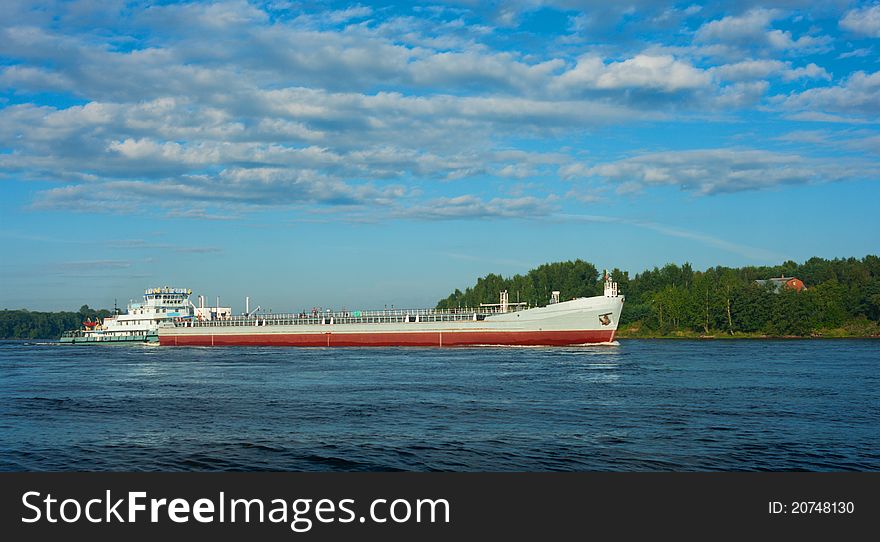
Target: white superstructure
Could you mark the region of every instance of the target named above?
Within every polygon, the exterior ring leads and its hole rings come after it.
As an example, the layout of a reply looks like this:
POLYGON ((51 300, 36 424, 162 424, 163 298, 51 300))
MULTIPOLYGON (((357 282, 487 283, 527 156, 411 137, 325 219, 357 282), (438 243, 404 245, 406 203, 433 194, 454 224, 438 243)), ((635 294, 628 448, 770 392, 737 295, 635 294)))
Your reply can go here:
POLYGON ((129 302, 126 313, 106 317, 102 321, 84 322, 82 330, 65 332, 61 339, 64 342, 140 341, 145 342, 157 342, 157 331, 160 323, 179 321, 193 318, 195 309, 188 297, 193 293, 188 289, 163 287, 146 289, 142 302, 129 302))

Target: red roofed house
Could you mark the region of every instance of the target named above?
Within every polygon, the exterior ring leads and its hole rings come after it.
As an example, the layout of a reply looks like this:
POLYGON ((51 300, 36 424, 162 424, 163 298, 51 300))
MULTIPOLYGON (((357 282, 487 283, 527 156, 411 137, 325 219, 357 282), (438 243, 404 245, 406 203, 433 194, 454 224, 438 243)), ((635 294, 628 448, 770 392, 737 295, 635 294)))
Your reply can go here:
POLYGON ((772 278, 765 280, 755 280, 760 285, 770 284, 774 287, 774 291, 778 293, 784 288, 793 289, 799 292, 805 289, 804 283, 799 279, 792 277, 786 277, 783 275, 778 278, 772 278))

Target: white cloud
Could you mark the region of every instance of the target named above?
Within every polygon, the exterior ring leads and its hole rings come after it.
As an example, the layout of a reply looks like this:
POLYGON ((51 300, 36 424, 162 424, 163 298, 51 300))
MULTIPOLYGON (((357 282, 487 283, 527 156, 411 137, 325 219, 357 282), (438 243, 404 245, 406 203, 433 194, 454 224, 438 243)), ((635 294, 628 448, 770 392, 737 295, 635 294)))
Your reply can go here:
POLYGON ((641 87, 648 88, 657 88, 667 91, 698 88, 708 86, 709 78, 707 74, 685 62, 677 60, 670 56, 658 56, 638 55, 625 61, 608 65, 606 71, 601 74, 596 82, 597 88, 607 89, 641 87))
POLYGON ((0 88, 5 87, 12 89, 17 88, 26 88, 55 89, 64 90, 72 87, 73 84, 71 80, 62 74, 43 68, 17 65, 13 65, 0 69, 0 88))
MULTIPOLYGON (((375 34, 395 43, 399 43, 418 48, 424 48, 440 52, 461 51, 484 49, 478 43, 481 38, 492 34, 494 28, 471 20, 466 22, 458 16, 452 19, 447 19, 430 16, 426 18, 409 16, 397 16, 383 21, 377 21, 376 25, 372 28, 375 34)), ((414 8, 416 12, 425 13, 424 9, 414 8)))
POLYGON ((774 77, 780 77, 784 80, 789 81, 800 79, 816 79, 831 80, 831 75, 823 68, 811 62, 805 66, 793 68, 790 62, 784 62, 779 60, 763 59, 751 59, 733 63, 721 65, 710 70, 712 75, 723 81, 744 81, 774 77))
POLYGON ((836 86, 813 88, 775 99, 783 109, 813 113, 837 114, 836 113, 859 115, 873 119, 880 117, 880 71, 872 73, 856 71, 836 86))
POLYGON ((859 8, 847 11, 839 23, 840 27, 854 33, 870 37, 880 37, 880 4, 876 4, 868 7, 859 8))
POLYGON ((186 35, 188 30, 203 29, 214 31, 235 32, 252 25, 268 22, 269 18, 266 12, 244 0, 220 0, 208 3, 190 2, 167 4, 157 4, 150 6, 146 9, 134 11, 137 20, 176 35, 186 35))
POLYGON ((553 83, 553 87, 572 93, 587 90, 645 89, 664 92, 673 92, 708 87, 711 78, 705 71, 695 67, 685 61, 678 60, 670 55, 657 55, 641 54, 623 61, 606 64, 599 58, 594 56, 586 56, 579 58, 576 66, 557 77, 553 83))
POLYGON ((59 187, 40 192, 32 206, 39 209, 65 209, 70 211, 134 213, 153 212, 156 207, 166 210, 170 216, 191 217, 192 205, 216 205, 233 209, 240 205, 281 206, 308 204, 321 204, 335 206, 385 206, 404 196, 404 188, 395 186, 377 188, 371 184, 352 184, 312 171, 293 171, 286 169, 261 168, 241 169, 225 169, 215 176, 190 176, 178 179, 168 179, 157 182, 133 181, 108 181, 90 185, 82 184, 59 187))
POLYGON ((818 112, 801 111, 801 112, 785 115, 785 118, 789 120, 815 122, 854 124, 863 124, 869 122, 861 118, 851 117, 818 112))
POLYGON ((713 100, 714 107, 724 110, 734 108, 745 108, 750 107, 758 103, 765 95, 769 87, 769 82, 763 81, 751 81, 739 82, 722 87, 720 92, 713 100))
POLYGON ((589 166, 582 164, 570 166, 561 172, 562 176, 573 180, 582 177, 597 177, 625 187, 627 191, 653 186, 678 186, 681 190, 707 195, 774 188, 784 185, 810 184, 866 177, 877 173, 876 167, 848 163, 842 160, 825 160, 811 159, 800 155, 748 149, 702 149, 697 150, 650 153, 602 164, 589 166))
POLYGON ((187 148, 176 142, 169 142, 159 143, 153 140, 128 138, 122 141, 111 142, 108 148, 109 151, 117 152, 128 159, 137 160, 154 160, 195 164, 201 164, 215 162, 220 158, 216 150, 201 153, 199 148, 187 148))
POLYGON ((820 79, 828 81, 832 79, 831 75, 823 68, 814 63, 810 63, 805 66, 788 70, 782 73, 782 78, 788 81, 806 78, 807 79, 820 79))
POLYGON ((373 14, 373 10, 368 6, 364 6, 358 5, 339 10, 330 11, 324 15, 325 19, 333 24, 337 24, 350 21, 356 19, 361 19, 369 16, 373 14))
POLYGON ((739 81, 766 78, 780 73, 788 68, 788 64, 778 60, 763 59, 759 60, 752 59, 733 63, 721 65, 712 69, 712 74, 724 81, 739 81))
POLYGON ((703 24, 696 32, 694 38, 695 43, 712 44, 722 44, 737 50, 753 50, 766 54, 767 51, 814 52, 827 50, 831 42, 831 37, 804 35, 796 39, 792 37, 791 32, 771 28, 771 23, 784 15, 783 11, 776 9, 754 8, 741 15, 731 15, 703 24))
POLYGON ((200 173, 206 167, 222 167, 236 164, 321 170, 348 177, 381 179, 405 176, 451 178, 505 167, 504 159, 497 165, 488 140, 501 134, 522 134, 530 129, 537 133, 614 121, 637 113, 611 106, 511 98, 456 97, 452 96, 409 97, 394 93, 383 93, 371 96, 296 88, 253 92, 244 101, 230 103, 225 110, 172 97, 134 104, 92 102, 64 109, 26 105, 12 106, 0 110, 0 146, 17 148, 15 155, 0 155, 0 164, 5 170, 38 170, 40 177, 71 181, 71 171, 106 179, 157 177, 200 173))
POLYGON ((399 211, 394 215, 399 218, 410 218, 422 220, 465 219, 484 218, 522 218, 531 219, 545 217, 555 210, 556 197, 539 198, 531 196, 515 198, 493 198, 487 201, 473 195, 462 195, 463 196, 437 198, 428 202, 423 206, 418 206, 399 211))
POLYGON ((860 48, 845 52, 838 55, 837 59, 856 58, 861 58, 866 57, 874 53, 872 48, 860 48))
POLYGON ((798 144, 805 144, 814 145, 825 150, 831 149, 838 153, 851 153, 857 155, 867 152, 880 155, 880 136, 868 129, 852 129, 840 130, 823 129, 819 130, 796 130, 780 136, 777 140, 798 144))
POLYGON ((708 22, 702 25, 695 34, 695 42, 719 42, 743 44, 751 44, 758 40, 763 42, 766 38, 767 28, 773 20, 779 18, 781 14, 780 10, 758 8, 751 10, 740 16, 726 16, 721 19, 708 22))
POLYGON ((413 62, 409 69, 412 81, 417 84, 428 86, 447 86, 454 85, 460 89, 469 87, 517 89, 526 92, 536 88, 542 88, 551 74, 564 66, 564 61, 556 59, 534 65, 530 65, 520 62, 511 53, 502 53, 491 55, 468 52, 441 52, 413 62))
POLYGON ((522 179, 533 177, 536 172, 533 168, 522 165, 509 164, 502 167, 497 173, 497 175, 507 178, 522 179))
POLYGON ((799 50, 813 52, 822 52, 828 50, 831 42, 831 38, 827 36, 813 36, 805 35, 796 39, 792 38, 792 34, 788 31, 772 30, 766 33, 767 42, 775 49, 784 50, 799 50))

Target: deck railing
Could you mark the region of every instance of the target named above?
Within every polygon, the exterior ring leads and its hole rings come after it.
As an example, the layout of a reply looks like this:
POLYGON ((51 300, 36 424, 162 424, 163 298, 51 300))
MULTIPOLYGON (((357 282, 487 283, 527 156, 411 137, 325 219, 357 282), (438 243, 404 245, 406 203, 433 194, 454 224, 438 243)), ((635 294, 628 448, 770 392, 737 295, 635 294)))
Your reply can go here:
MULTIPOLYGON (((298 313, 259 313, 248 316, 241 315, 223 319, 201 320, 194 318, 182 319, 172 322, 177 327, 223 327, 246 326, 291 325, 320 325, 343 324, 424 322, 466 321, 470 320, 479 321, 490 315, 505 312, 499 307, 481 307, 475 308, 437 309, 395 309, 360 311, 314 311, 298 313)), ((507 312, 514 312, 527 308, 511 304, 507 312)))
POLYGON ((89 335, 94 336, 101 336, 105 340, 111 340, 111 338, 120 337, 141 337, 151 335, 155 335, 155 331, 135 330, 130 331, 126 330, 113 332, 95 334, 95 333, 86 334, 83 330, 72 330, 63 332, 61 338, 84 338, 89 335))

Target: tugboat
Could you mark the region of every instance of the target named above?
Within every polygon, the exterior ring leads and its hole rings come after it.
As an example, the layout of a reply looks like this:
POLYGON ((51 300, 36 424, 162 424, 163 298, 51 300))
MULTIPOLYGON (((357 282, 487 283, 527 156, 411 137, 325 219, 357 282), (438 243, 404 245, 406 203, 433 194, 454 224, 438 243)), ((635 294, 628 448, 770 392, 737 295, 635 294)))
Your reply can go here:
POLYGON ((65 331, 59 342, 70 344, 102 344, 135 343, 158 344, 158 329, 161 323, 180 322, 192 319, 196 309, 189 300, 192 290, 163 287, 146 289, 142 302, 132 302, 128 304, 126 313, 109 316, 100 321, 87 320, 79 330, 65 331))

